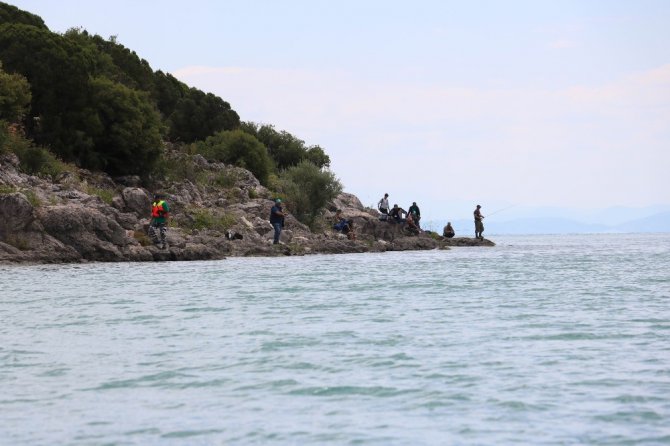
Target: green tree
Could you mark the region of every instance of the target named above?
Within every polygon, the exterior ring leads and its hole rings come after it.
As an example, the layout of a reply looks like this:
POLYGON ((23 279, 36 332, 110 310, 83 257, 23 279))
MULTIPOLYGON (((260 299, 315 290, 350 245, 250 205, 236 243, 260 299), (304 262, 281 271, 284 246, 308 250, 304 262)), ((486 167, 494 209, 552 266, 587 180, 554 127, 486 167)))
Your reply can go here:
POLYGON ((137 91, 103 77, 91 80, 91 104, 88 109, 91 115, 87 121, 87 133, 91 135, 95 151, 87 161, 87 165, 93 165, 112 174, 148 174, 162 152, 161 126, 160 115, 148 99, 146 93, 137 91))
POLYGON ((229 103, 210 93, 206 93, 194 88, 190 88, 184 97, 178 100, 173 113, 169 116, 168 121, 170 126, 169 135, 171 139, 189 143, 198 140, 202 140, 220 131, 237 129, 240 123, 238 114, 231 108, 229 103))
POLYGON ((198 142, 196 145, 196 150, 208 159, 235 165, 245 168, 252 172, 257 179, 263 184, 267 184, 268 176, 271 169, 271 161, 263 144, 252 136, 238 129, 239 130, 225 131, 219 132, 210 137, 206 138, 204 142, 198 142))
POLYGON ((168 117, 173 114, 179 101, 187 95, 189 90, 188 86, 177 79, 169 73, 166 74, 159 70, 154 75, 154 82, 152 92, 152 96, 156 102, 159 109, 164 117, 168 117))
POLYGON ((246 132, 254 136, 265 145, 277 168, 280 171, 292 166, 296 165, 306 158, 305 142, 285 131, 278 132, 273 126, 265 124, 261 125, 248 122, 240 127, 246 132))
POLYGON ((6 23, 23 24, 45 29, 47 28, 43 20, 38 16, 28 12, 21 10, 15 6, 2 2, 0 2, 0 23, 6 23))
POLYGON ((306 153, 306 159, 321 169, 330 167, 330 158, 320 146, 316 145, 309 148, 306 153))
POLYGON ((12 123, 20 122, 28 111, 30 105, 31 97, 30 86, 26 78, 18 74, 10 74, 5 72, 2 68, 2 64, 0 61, 0 119, 12 123))
POLYGON ((302 161, 301 163, 286 170, 280 176, 280 187, 293 214, 302 222, 309 226, 313 226, 317 217, 321 214, 327 203, 336 197, 342 190, 342 185, 333 173, 328 170, 323 170, 309 161, 302 161))
POLYGON ((66 160, 74 160, 77 154, 91 149, 90 138, 85 137, 80 120, 81 112, 87 104, 89 72, 91 72, 94 64, 90 57, 79 45, 45 29, 23 24, 2 24, 0 28, 0 56, 6 71, 23 74, 27 79, 32 89, 32 99, 29 117, 25 122, 27 135, 33 138, 38 144, 48 145, 66 160))

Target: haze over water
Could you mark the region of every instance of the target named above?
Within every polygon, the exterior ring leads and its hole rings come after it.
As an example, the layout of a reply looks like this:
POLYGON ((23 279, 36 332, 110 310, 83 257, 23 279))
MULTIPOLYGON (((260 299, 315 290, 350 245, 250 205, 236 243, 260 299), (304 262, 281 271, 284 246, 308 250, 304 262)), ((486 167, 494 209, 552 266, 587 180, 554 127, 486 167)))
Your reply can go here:
POLYGON ((497 247, 378 254, 232 259, 212 262, 35 266, 0 266, 0 444, 378 444, 382 445, 461 444, 669 444, 670 434, 670 234, 647 235, 533 236, 496 236, 497 247))

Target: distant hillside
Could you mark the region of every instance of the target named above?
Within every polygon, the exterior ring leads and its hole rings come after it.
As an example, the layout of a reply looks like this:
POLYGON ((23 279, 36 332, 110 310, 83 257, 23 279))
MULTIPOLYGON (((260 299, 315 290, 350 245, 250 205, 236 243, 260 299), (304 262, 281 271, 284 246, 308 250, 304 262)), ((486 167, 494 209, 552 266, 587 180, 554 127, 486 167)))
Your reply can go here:
POLYGON ((62 34, 50 31, 41 18, 0 1, 0 152, 6 149, 9 134, 20 133, 36 145, 47 149, 60 159, 94 171, 103 171, 111 175, 139 175, 145 180, 153 174, 160 174, 164 164, 163 147, 166 142, 191 146, 184 149, 188 153, 199 152, 208 159, 247 168, 265 185, 277 188, 269 183, 272 177, 303 162, 309 162, 321 169, 329 166, 331 160, 320 145, 308 146, 299 138, 287 132, 275 130, 271 124, 261 125, 242 121, 230 104, 216 95, 188 86, 168 73, 153 70, 147 61, 112 37, 105 39, 82 28, 72 28, 62 34))
MULTIPOLYGON (((62 34, 50 31, 41 18, 0 1, 0 155, 17 155, 19 172, 53 180, 75 167, 108 174, 115 179, 131 175, 139 177, 139 185, 153 190, 167 181, 184 178, 197 182, 197 173, 192 164, 167 155, 168 147, 189 159, 198 154, 206 162, 238 166, 250 171, 258 181, 275 195, 283 197, 290 211, 305 224, 313 225, 327 203, 340 193, 342 186, 330 169, 330 159, 323 148, 317 145, 308 146, 303 140, 285 131, 276 130, 272 125, 242 121, 230 104, 218 96, 190 87, 167 73, 153 70, 148 62, 113 38, 105 39, 82 28, 72 28, 62 34)), ((11 191, 16 184, 7 181, 11 191)))
POLYGON ((620 232, 670 232, 670 212, 665 212, 657 214, 648 217, 627 222, 613 227, 620 232))
MULTIPOLYGON (((627 233, 670 232, 670 212, 662 212, 643 218, 639 218, 613 225, 592 223, 563 218, 542 217, 538 218, 521 218, 504 221, 500 221, 493 218, 489 221, 485 220, 485 234, 489 235, 502 234, 569 234, 592 233, 627 233)), ((468 235, 474 232, 474 226, 472 220, 453 220, 451 224, 455 227, 457 235, 468 235)), ((440 233, 447 221, 427 221, 423 223, 424 227, 440 233)))

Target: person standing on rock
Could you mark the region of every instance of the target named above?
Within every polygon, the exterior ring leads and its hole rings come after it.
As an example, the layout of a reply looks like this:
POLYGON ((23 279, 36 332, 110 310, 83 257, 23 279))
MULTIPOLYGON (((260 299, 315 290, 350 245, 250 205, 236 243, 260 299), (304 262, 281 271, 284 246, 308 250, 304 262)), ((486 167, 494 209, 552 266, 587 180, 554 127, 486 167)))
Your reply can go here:
POLYGON ((281 231, 284 226, 284 220, 285 214, 281 204, 282 200, 278 198, 275 201, 275 205, 271 208, 270 217, 270 222, 274 229, 274 237, 273 244, 278 244, 280 236, 281 231))
POLYGON ((167 221, 170 209, 167 203, 163 198, 165 198, 160 194, 156 194, 152 203, 152 208, 151 213, 152 217, 149 228, 149 233, 154 243, 161 249, 165 249, 166 247, 167 221))
POLYGON ((474 212, 475 234, 475 238, 482 240, 484 239, 482 234, 484 230, 483 220, 484 216, 481 213, 480 208, 481 210, 481 205, 477 205, 475 210, 474 212))
POLYGON ((382 217, 383 220, 386 220, 388 216, 389 210, 389 205, 388 198, 389 194, 385 193, 383 198, 378 202, 378 207, 379 211, 383 214, 382 217))

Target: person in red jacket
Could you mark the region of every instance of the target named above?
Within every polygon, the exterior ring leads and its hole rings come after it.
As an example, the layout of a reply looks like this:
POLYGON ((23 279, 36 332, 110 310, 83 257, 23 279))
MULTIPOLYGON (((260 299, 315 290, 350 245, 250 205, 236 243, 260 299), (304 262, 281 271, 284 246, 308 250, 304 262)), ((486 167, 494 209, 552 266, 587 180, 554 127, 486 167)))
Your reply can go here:
POLYGON ((149 233, 154 243, 161 249, 166 249, 167 222, 170 210, 168 205, 161 194, 156 194, 152 203, 151 213, 152 217, 149 228, 149 233))

